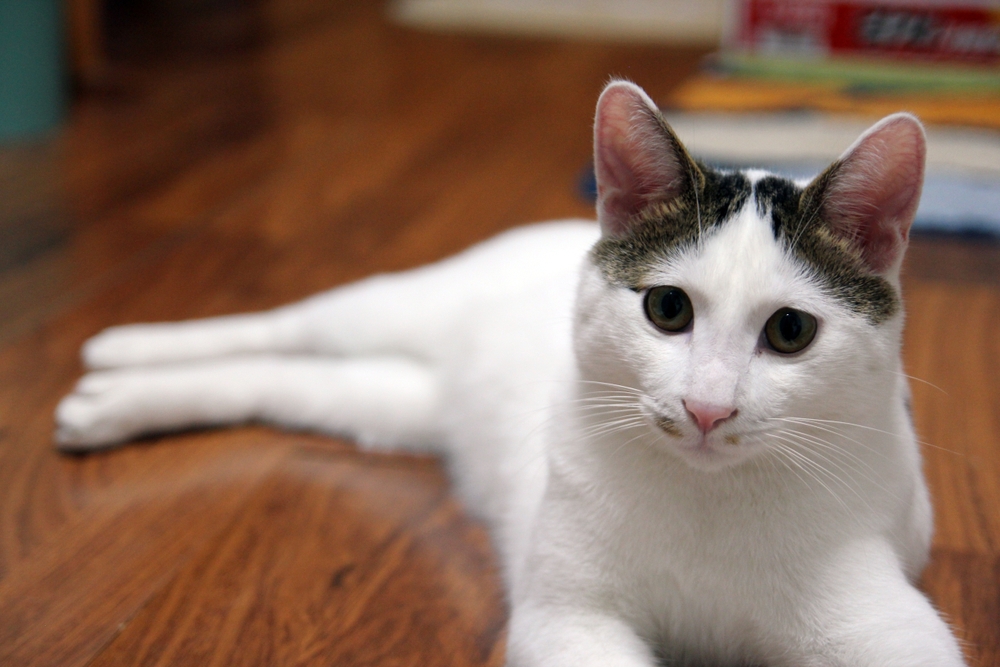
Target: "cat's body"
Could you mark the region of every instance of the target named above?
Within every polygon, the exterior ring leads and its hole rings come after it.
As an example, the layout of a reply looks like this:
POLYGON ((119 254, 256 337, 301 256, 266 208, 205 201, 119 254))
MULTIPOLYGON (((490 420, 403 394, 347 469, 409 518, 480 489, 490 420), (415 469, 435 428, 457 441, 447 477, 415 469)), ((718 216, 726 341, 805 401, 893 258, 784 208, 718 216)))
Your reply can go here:
POLYGON ((290 427, 348 434, 371 446, 416 448, 445 454, 465 503, 489 522, 504 568, 512 611, 508 657, 511 665, 750 665, 953 666, 963 664, 954 638, 928 602, 911 584, 927 561, 932 512, 906 407, 907 387, 899 357, 902 318, 897 275, 922 176, 923 138, 914 120, 896 116, 875 127, 836 165, 806 188, 762 173, 722 173, 694 164, 636 87, 615 82, 601 96, 596 132, 600 224, 570 221, 516 229, 447 261, 402 274, 374 278, 268 313, 177 324, 115 328, 88 342, 83 356, 94 372, 61 405, 57 415, 63 447, 85 449, 117 443, 145 432, 258 419, 290 427))

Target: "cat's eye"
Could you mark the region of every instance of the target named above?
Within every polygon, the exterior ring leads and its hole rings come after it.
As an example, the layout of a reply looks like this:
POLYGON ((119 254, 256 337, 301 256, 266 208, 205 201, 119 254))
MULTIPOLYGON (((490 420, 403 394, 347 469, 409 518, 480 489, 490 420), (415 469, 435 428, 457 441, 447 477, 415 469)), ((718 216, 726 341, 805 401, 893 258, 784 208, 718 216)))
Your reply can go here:
POLYGON ((660 329, 669 332, 679 332, 685 330, 691 323, 694 315, 692 305, 689 298, 685 292, 679 288, 671 286, 658 286, 647 290, 645 301, 645 313, 652 323, 660 329))
POLYGON ((811 343, 815 336, 817 329, 817 323, 815 317, 807 313, 789 308, 781 308, 768 319, 764 329, 765 338, 772 349, 783 354, 790 354, 801 351, 811 343))

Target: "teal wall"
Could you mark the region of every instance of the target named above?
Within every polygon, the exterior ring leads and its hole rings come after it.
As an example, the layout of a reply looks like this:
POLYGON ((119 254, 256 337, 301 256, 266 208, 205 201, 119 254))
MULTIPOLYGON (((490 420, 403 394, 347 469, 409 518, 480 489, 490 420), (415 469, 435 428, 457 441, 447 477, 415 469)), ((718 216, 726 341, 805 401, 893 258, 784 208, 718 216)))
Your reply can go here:
POLYGON ((63 117, 66 101, 66 76, 65 71, 63 3, 59 0, 0 0, 0 141, 39 135, 55 128, 63 117))

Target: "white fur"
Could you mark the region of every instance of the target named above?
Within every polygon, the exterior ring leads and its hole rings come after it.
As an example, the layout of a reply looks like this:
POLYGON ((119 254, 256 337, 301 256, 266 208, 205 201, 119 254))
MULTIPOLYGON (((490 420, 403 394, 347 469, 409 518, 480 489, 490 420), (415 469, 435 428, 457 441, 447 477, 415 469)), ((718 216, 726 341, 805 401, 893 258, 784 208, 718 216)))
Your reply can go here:
POLYGON ((490 526, 502 560, 512 608, 507 663, 518 666, 650 666, 654 664, 891 667, 946 667, 964 664, 949 629, 912 583, 926 562, 932 517, 917 447, 904 405, 907 390, 899 356, 902 315, 876 327, 829 296, 778 245, 753 203, 696 247, 654 269, 653 283, 683 287, 694 304, 695 324, 687 334, 663 334, 643 315, 642 294, 610 285, 586 256, 600 232, 594 223, 567 221, 514 230, 439 264, 396 275, 375 277, 269 313, 194 322, 110 328, 87 343, 83 357, 94 368, 57 409, 58 439, 63 449, 89 449, 116 444, 145 432, 258 419, 286 426, 352 435, 371 446, 412 446, 446 454, 460 495, 490 526), (770 314, 783 305, 814 313, 820 324, 815 341, 801 353, 784 357, 760 347, 761 330, 770 314), (704 438, 683 410, 684 398, 738 407, 738 414, 704 438), (656 414, 674 419, 683 436, 668 436, 655 425, 656 414))

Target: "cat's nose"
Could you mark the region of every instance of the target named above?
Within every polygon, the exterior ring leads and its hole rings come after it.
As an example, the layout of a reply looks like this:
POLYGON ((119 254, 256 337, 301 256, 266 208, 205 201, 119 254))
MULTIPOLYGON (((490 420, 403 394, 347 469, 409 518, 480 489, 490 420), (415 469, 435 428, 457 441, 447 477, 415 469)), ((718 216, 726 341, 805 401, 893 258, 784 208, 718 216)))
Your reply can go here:
POLYGON ((694 421, 698 426, 702 433, 707 434, 726 420, 736 415, 737 409, 727 406, 720 406, 693 400, 684 399, 682 402, 685 408, 694 421))

